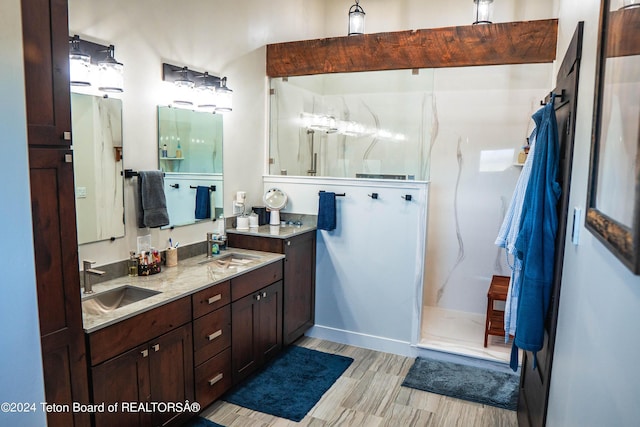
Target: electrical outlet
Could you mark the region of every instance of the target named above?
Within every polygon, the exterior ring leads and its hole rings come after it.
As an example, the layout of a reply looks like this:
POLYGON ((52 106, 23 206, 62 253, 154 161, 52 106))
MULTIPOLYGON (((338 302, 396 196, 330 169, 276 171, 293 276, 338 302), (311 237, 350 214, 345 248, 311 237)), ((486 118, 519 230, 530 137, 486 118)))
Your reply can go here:
POLYGON ((233 215, 240 215, 242 214, 244 210, 244 206, 236 203, 233 203, 233 215))
POLYGON ((87 191, 86 187, 76 187, 76 198, 86 198, 87 196, 87 191))

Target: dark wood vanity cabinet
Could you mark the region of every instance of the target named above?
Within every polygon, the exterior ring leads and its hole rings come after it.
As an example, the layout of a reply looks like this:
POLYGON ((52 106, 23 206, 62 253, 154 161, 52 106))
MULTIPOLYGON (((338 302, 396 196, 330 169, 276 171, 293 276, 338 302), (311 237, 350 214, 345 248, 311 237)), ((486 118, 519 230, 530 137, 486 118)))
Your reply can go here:
POLYGON ((232 302, 231 306, 232 324, 232 369, 233 383, 237 384, 276 355, 282 349, 282 306, 283 292, 282 273, 283 263, 279 261, 237 277, 231 280, 231 288, 232 302))
POLYGON ((158 403, 194 401, 194 374, 193 341, 191 317, 191 297, 185 297, 102 329, 88 335, 91 365, 91 379, 92 403, 119 404, 117 412, 95 411, 94 420, 96 427, 121 425, 142 426, 155 426, 180 423, 190 417, 191 413, 175 413, 162 410, 142 410, 139 406, 127 409, 123 405, 141 405, 158 403))
POLYGON ((196 401, 204 408, 217 399, 232 387, 231 332, 232 328, 231 319, 231 300, 230 281, 225 281, 198 292, 192 296, 193 310, 194 361, 195 367, 195 393, 196 401))
POLYGON ((229 245, 233 247, 285 254, 283 280, 283 344, 287 345, 292 343, 303 335, 306 330, 313 326, 315 319, 315 284, 316 232, 314 230, 285 239, 268 237, 259 235, 250 235, 229 233, 229 245))

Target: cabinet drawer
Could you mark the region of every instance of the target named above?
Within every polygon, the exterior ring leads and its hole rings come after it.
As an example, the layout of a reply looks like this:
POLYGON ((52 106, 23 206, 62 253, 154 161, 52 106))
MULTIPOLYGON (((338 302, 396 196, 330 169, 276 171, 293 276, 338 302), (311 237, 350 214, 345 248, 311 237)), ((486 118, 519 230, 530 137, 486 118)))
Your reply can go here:
POLYGON ((232 301, 235 301, 277 281, 282 279, 283 275, 283 261, 278 261, 276 262, 237 277, 231 280, 231 293, 232 301))
POLYGON ((189 296, 153 309, 99 330, 89 334, 90 365, 93 366, 174 329, 191 321, 191 302, 189 296))
POLYGON ((266 237, 262 236, 242 235, 243 234, 228 233, 228 243, 230 247, 261 251, 277 253, 284 253, 284 240, 279 238, 266 237))
POLYGON ((203 407, 207 406, 218 398, 231 387, 232 383, 231 378, 231 349, 229 348, 195 368, 195 379, 196 401, 203 407))
POLYGON ((230 305, 228 305, 195 320, 193 324, 194 332, 194 350, 195 352, 194 359, 197 366, 231 345, 231 310, 230 305))
POLYGON ((228 280, 198 292, 192 295, 193 309, 193 315, 194 319, 204 315, 225 305, 230 302, 230 283, 228 280))

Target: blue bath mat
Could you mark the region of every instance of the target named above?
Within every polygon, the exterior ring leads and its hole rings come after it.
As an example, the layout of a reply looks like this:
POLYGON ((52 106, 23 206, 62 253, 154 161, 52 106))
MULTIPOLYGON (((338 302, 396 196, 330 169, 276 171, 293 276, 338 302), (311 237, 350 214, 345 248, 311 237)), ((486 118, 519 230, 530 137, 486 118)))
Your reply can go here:
POLYGON ((401 386, 409 387, 429 392, 511 410, 517 410, 519 383, 519 373, 456 363, 424 358, 417 358, 401 386))
POLYGON ((259 372, 223 397, 224 401, 257 411, 298 422, 313 408, 323 395, 352 363, 352 358, 322 352, 297 346, 291 346, 259 372))
POLYGON ((183 427, 225 427, 221 425, 213 422, 200 416, 193 418, 186 423, 181 426, 183 427))

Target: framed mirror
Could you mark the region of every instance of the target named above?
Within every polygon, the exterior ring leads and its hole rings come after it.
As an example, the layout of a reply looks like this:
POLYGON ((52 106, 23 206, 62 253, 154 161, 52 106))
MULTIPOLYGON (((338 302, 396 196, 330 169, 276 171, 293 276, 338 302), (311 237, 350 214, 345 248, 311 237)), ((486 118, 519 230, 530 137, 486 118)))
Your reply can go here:
POLYGON ((603 0, 601 7, 593 125, 586 227, 635 274, 640 274, 640 169, 639 149, 640 141, 640 55, 640 0, 603 0))
POLYGON ((71 93, 72 127, 74 158, 74 175, 76 202, 76 214, 78 238, 78 244, 114 239, 125 235, 124 212, 122 144, 122 103, 120 99, 76 93, 71 93))
POLYGON ((165 228, 192 224, 199 221, 215 219, 223 214, 223 159, 222 155, 223 133, 223 115, 165 106, 158 106, 158 150, 159 168, 165 172, 165 193, 170 222, 165 228), (203 194, 197 187, 207 187, 209 195, 203 199, 209 205, 206 213, 202 210, 203 194))

